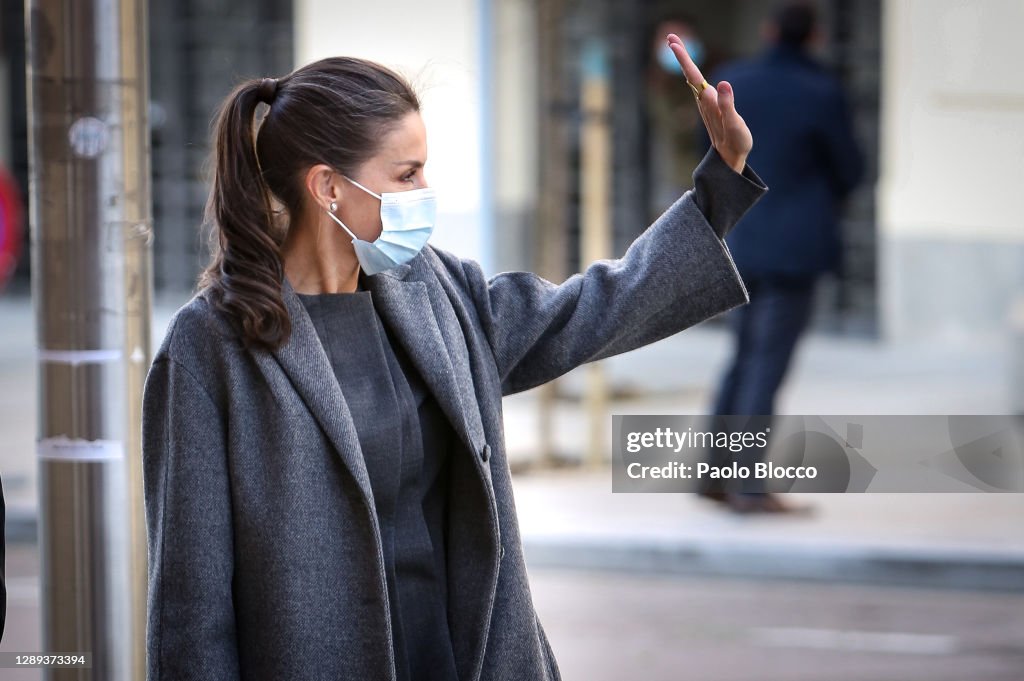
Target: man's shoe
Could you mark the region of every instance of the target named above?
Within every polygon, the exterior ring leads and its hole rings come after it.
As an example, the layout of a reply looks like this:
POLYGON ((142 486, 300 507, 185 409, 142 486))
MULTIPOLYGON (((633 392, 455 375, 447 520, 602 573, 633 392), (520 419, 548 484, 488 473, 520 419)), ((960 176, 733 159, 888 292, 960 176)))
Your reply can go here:
POLYGON ((735 512, 742 514, 753 514, 757 513, 772 514, 807 515, 813 512, 813 507, 809 505, 795 505, 782 500, 781 495, 774 493, 759 493, 755 494, 729 494, 725 503, 735 512))
POLYGON ((728 504, 729 495, 727 493, 719 491, 702 490, 697 492, 697 496, 720 504, 728 504))

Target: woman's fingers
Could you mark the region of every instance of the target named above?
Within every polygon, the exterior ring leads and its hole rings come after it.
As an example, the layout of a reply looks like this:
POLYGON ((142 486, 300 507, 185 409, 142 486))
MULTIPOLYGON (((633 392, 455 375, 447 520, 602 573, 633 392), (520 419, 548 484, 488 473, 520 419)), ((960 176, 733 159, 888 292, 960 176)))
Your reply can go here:
POLYGON ((702 93, 698 101, 698 107, 713 144, 717 147, 723 136, 723 127, 721 114, 719 108, 718 92, 712 87, 707 87, 702 93))
POLYGON ((725 81, 718 83, 717 90, 719 106, 724 125, 731 126, 738 122, 743 122, 736 109, 735 102, 734 93, 730 84, 725 81))
POLYGON ((747 155, 752 147, 752 136, 744 121, 736 109, 734 95, 731 85, 724 81, 713 87, 701 88, 705 80, 699 69, 693 61, 680 38, 675 34, 668 34, 667 40, 688 82, 701 91, 697 99, 698 108, 713 145, 737 171, 741 171, 747 155))
POLYGON ((720 104, 722 127, 722 139, 728 140, 731 148, 739 154, 749 153, 753 143, 752 136, 745 122, 736 109, 734 93, 730 84, 723 80, 717 85, 718 100, 720 104))
MULTIPOLYGON (((717 146, 718 142, 721 138, 722 129, 721 116, 718 110, 717 92, 711 87, 703 89, 698 100, 698 107, 713 145, 717 146)), ((674 32, 667 35, 668 42, 680 65, 687 81, 699 89, 705 78, 688 53, 682 40, 674 32)))
POLYGON ((699 69, 692 60, 682 41, 676 34, 670 33, 668 36, 668 42, 680 65, 687 80, 694 85, 700 86, 704 79, 699 69))

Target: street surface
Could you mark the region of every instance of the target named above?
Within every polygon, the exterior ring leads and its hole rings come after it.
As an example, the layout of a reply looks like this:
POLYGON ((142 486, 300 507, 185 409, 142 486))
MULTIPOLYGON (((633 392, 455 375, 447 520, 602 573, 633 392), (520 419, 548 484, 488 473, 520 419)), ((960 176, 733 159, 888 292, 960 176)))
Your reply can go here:
MULTIPOLYGON (((535 604, 566 681, 1021 681, 1024 677, 1024 594, 800 583, 780 580, 757 581, 531 568, 530 575, 535 604)), ((40 651, 38 564, 35 545, 17 544, 8 547, 9 602, 6 630, 0 651, 40 651)), ((42 681, 40 670, 0 670, 0 681, 42 681)))
POLYGON ((790 582, 659 576, 544 569, 529 571, 535 604, 566 681, 1021 681, 1024 677, 1024 595, 790 582))

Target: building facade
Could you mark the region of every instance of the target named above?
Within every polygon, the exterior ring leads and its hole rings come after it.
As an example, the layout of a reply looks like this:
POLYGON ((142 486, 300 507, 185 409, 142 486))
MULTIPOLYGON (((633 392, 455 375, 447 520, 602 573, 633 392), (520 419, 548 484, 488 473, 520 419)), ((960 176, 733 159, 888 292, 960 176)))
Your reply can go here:
MULTIPOLYGON (((559 280, 579 268, 583 168, 580 137, 588 115, 581 105, 582 53, 596 43, 605 57, 611 105, 600 121, 611 139, 609 207, 614 255, 619 255, 655 215, 666 185, 681 192, 693 155, 667 153, 654 112, 659 105, 652 45, 661 20, 688 20, 704 42, 707 65, 756 52, 766 4, 728 0, 441 0, 426 4, 403 0, 373 5, 312 0, 194 0, 176 3, 150 3, 155 244, 157 289, 189 291, 206 257, 201 213, 208 186, 203 166, 208 154, 209 126, 217 103, 241 77, 283 74, 296 66, 333 53, 368 57, 396 68, 411 78, 422 94, 430 151, 427 178, 439 190, 440 214, 434 243, 482 262, 487 271, 529 268, 559 280)), ((820 56, 843 80, 855 109, 857 132, 868 159, 869 177, 846 207, 844 273, 821 288, 815 325, 819 332, 894 341, 922 339, 965 342, 1007 334, 1010 310, 1024 289, 1024 232, 1019 214, 1024 173, 1024 74, 1017 66, 1024 58, 1024 45, 1013 33, 1024 21, 1024 5, 1016 0, 820 0, 828 44, 820 56)), ((27 187, 23 5, 4 2, 0 86, 7 94, 0 109, 0 161, 27 187)), ((29 278, 27 253, 15 275, 25 289, 29 278)))

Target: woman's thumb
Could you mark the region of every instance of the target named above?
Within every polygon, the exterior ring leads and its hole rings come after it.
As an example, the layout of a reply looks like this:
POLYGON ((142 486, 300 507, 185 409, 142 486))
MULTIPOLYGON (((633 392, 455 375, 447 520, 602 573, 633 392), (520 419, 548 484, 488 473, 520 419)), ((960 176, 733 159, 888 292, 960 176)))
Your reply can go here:
POLYGON ((718 98, 720 105, 720 112, 724 115, 731 115, 736 113, 734 95, 731 85, 726 81, 720 81, 717 86, 718 98))

